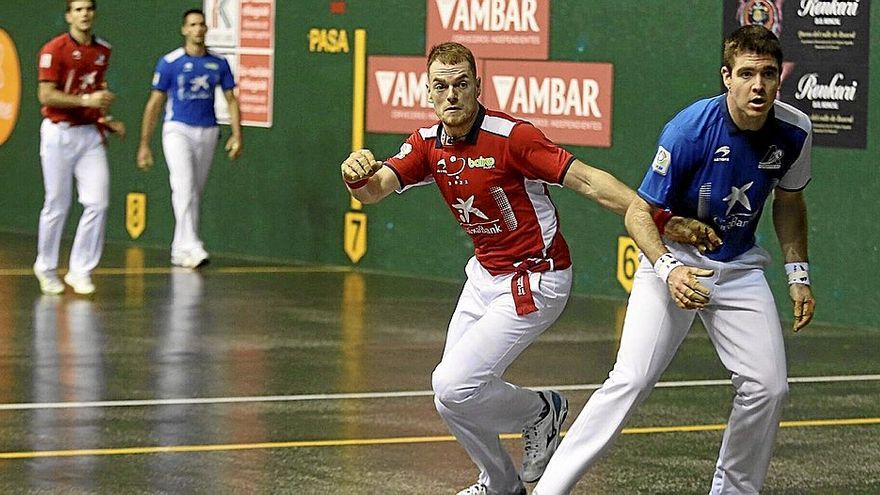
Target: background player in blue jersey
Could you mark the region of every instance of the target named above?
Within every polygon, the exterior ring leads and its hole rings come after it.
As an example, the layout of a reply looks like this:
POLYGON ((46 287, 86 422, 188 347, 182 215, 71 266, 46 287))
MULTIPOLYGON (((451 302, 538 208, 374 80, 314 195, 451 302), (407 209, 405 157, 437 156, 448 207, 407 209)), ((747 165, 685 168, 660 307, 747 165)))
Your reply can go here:
POLYGON ((152 83, 152 91, 144 111, 137 163, 140 168, 147 169, 154 163, 150 145, 152 136, 162 108, 166 101, 162 137, 163 150, 168 167, 175 223, 171 252, 171 264, 195 269, 208 262, 208 255, 198 234, 201 197, 211 165, 219 134, 214 108, 215 87, 221 88, 228 104, 231 135, 225 146, 230 159, 237 159, 243 151, 238 101, 234 93, 235 83, 229 64, 225 59, 208 51, 205 44, 207 29, 204 13, 196 8, 184 12, 181 32, 184 38, 184 46, 165 55, 158 61, 152 83))
POLYGON ((675 116, 662 131, 656 156, 626 216, 627 227, 644 254, 633 285, 616 363, 606 382, 592 396, 555 453, 533 494, 546 495, 568 493, 583 474, 608 448, 636 407, 648 396, 688 332, 695 315, 701 318, 724 366, 730 371, 736 394, 710 489, 711 494, 756 494, 763 488, 783 402, 788 390, 782 333, 777 310, 763 271, 769 260, 768 252, 756 245, 754 234, 766 199, 773 192, 773 220, 782 249, 794 310, 795 332, 811 321, 815 304, 808 277, 806 208, 801 191, 810 180, 811 126, 808 116, 788 105, 775 101, 783 55, 777 37, 761 26, 746 26, 732 33, 724 42, 721 74, 728 91, 723 95, 696 102, 675 116), (721 238, 721 246, 703 253, 691 246, 661 241, 662 220, 670 213, 699 219, 713 226, 721 238))

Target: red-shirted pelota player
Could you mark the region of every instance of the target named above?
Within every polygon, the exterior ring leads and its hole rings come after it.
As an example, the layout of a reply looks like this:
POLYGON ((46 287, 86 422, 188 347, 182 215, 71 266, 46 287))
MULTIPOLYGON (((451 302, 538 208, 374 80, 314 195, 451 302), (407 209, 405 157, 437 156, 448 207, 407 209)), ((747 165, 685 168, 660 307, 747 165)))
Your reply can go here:
POLYGON ((84 210, 79 222, 70 255, 69 268, 64 280, 77 294, 91 294, 95 290, 90 274, 100 261, 103 247, 109 189, 109 175, 104 136, 112 131, 124 137, 125 127, 106 113, 114 99, 114 94, 108 90, 104 78, 111 54, 110 44, 92 34, 96 5, 94 0, 67 0, 65 18, 70 27, 69 31, 49 41, 40 50, 38 61, 38 97, 42 107, 41 142, 40 151, 45 191, 44 205, 40 213, 37 256, 33 269, 44 294, 61 294, 65 288, 57 274, 61 237, 72 198, 72 185, 76 182, 78 198, 84 210))
POLYGON ((460 494, 526 494, 523 482, 537 481, 560 439, 559 432, 567 411, 567 400, 556 391, 534 391, 508 383, 501 377, 516 357, 559 317, 568 299, 572 280, 570 252, 560 231, 558 214, 549 194, 549 185, 566 186, 622 216, 636 194, 610 174, 587 165, 550 141, 532 124, 484 108, 479 104, 480 84, 471 50, 454 42, 434 46, 428 57, 428 95, 441 122, 412 133, 395 156, 379 163, 368 149, 354 152, 341 164, 342 175, 353 197, 365 203, 376 203, 394 191, 402 192, 413 186, 435 183, 456 219, 474 241, 475 255, 466 266, 467 281, 450 322, 442 360, 433 372, 432 381, 437 411, 480 470, 478 481, 460 494), (498 433, 523 429, 524 448, 522 474, 502 447, 498 433))

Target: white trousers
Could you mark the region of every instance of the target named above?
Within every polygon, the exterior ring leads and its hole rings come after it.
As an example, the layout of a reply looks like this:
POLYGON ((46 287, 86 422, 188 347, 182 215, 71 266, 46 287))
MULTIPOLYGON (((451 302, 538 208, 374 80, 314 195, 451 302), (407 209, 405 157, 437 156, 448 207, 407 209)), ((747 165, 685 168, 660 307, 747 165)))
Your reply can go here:
POLYGON ((197 127, 174 121, 167 121, 163 124, 162 139, 164 155, 168 167, 175 224, 171 249, 172 258, 194 249, 203 249, 203 244, 198 234, 201 198, 211 166, 219 134, 219 127, 197 127))
POLYGON ((37 255, 35 266, 42 271, 55 271, 58 267, 60 245, 65 223, 71 204, 74 178, 76 182, 78 200, 84 210, 77 227, 70 255, 69 271, 78 274, 89 274, 99 263, 103 250, 107 210, 109 201, 109 171, 105 147, 101 134, 95 125, 71 126, 65 122, 53 123, 48 119, 44 119, 41 125, 40 153, 45 193, 44 203, 39 218, 37 255))
POLYGON ((546 329, 559 317, 569 297, 572 277, 571 269, 530 274, 529 279, 537 311, 523 316, 517 316, 511 291, 511 275, 492 276, 474 258, 466 266, 467 279, 450 322, 443 357, 433 373, 432 380, 436 408, 450 430, 480 470, 479 481, 487 486, 492 494, 517 493, 522 485, 517 468, 501 444, 498 433, 518 431, 537 417, 543 409, 543 402, 535 392, 504 381, 502 377, 509 365, 546 329))
POLYGON ((686 336, 695 316, 700 317, 724 366, 730 371, 736 394, 721 446, 709 494, 755 494, 761 491, 770 460, 783 402, 788 390, 782 332, 774 300, 762 271, 770 257, 758 246, 731 262, 714 262, 700 255, 694 249, 670 245, 675 256, 686 264, 715 270, 713 277, 700 280, 712 291, 710 303, 701 311, 682 310, 675 305, 664 282, 655 274, 650 264, 643 259, 637 272, 628 305, 617 361, 602 387, 593 394, 561 443, 532 495, 568 494, 579 479, 607 450, 637 406, 646 399, 686 336))

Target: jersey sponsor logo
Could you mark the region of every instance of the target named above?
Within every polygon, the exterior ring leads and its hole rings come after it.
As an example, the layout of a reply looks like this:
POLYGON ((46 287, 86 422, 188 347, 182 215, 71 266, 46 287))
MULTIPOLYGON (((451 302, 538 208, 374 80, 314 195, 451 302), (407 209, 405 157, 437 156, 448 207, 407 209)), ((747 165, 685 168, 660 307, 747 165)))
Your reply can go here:
POLYGON ((437 173, 440 174, 447 175, 450 179, 447 185, 468 185, 468 180, 459 177, 466 167, 466 163, 465 159, 452 155, 449 159, 447 164, 447 159, 443 158, 437 161, 436 166, 437 173))
POLYGON ((657 173, 664 176, 667 174, 671 158, 671 153, 662 146, 659 146, 656 154, 652 163, 652 169, 657 173))
POLYGON ((729 162, 730 158, 729 159, 730 150, 729 146, 724 145, 715 150, 713 162, 729 162))
POLYGON ((495 168, 495 157, 487 157, 485 158, 481 155, 480 157, 475 159, 469 158, 467 159, 467 163, 469 168, 478 168, 486 170, 495 168))
POLYGON ((771 170, 780 169, 782 166, 782 159, 784 155, 784 151, 778 148, 774 145, 771 145, 768 150, 765 156, 759 161, 758 166, 759 169, 766 169, 771 170))
POLYGON ((725 215, 729 215, 734 206, 738 203, 745 207, 747 211, 751 211, 750 201, 746 193, 753 185, 754 181, 747 183, 740 187, 731 186, 731 193, 722 199, 729 205, 725 215))
POLYGON ((51 53, 45 53, 41 55, 39 63, 39 67, 46 69, 51 68, 53 58, 51 53))
POLYGON ((94 63, 95 65, 100 66, 106 65, 106 56, 103 54, 99 54, 94 63))
POLYGON ((96 83, 97 75, 97 71, 93 71, 88 73, 81 75, 80 78, 80 89, 84 90, 94 86, 96 83))
POLYGON ((456 198, 456 203, 451 206, 459 211, 459 219, 462 223, 467 224, 471 223, 471 217, 472 213, 476 217, 486 220, 489 218, 478 208, 473 205, 475 197, 472 195, 466 200, 460 198, 456 198))
POLYGON ((208 81, 209 75, 205 74, 205 75, 193 77, 189 82, 190 84, 190 91, 195 93, 201 90, 205 90, 206 91, 210 89, 210 86, 208 81))
POLYGON ((194 67, 192 63, 190 62, 186 62, 183 66, 183 72, 190 72, 192 71, 194 67))
POLYGON ((82 55, 80 51, 78 50, 74 50, 72 53, 72 59, 75 60, 80 60, 82 57, 82 55))

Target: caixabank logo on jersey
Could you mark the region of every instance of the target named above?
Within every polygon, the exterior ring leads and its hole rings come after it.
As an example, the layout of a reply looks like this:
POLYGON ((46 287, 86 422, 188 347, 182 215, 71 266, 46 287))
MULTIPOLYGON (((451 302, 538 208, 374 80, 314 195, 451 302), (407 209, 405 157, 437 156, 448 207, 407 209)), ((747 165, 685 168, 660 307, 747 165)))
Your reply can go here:
MULTIPOLYGON (((613 65, 607 63, 549 62, 550 0, 427 0, 426 54, 434 44, 452 40, 468 46, 477 57, 477 71, 482 80, 481 102, 488 107, 534 123, 551 139, 560 144, 605 147, 611 146, 613 65)), ((368 62, 367 131, 381 133, 409 133, 415 128, 431 125, 438 120, 427 98, 427 76, 424 57, 370 56, 368 62)))

